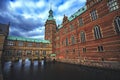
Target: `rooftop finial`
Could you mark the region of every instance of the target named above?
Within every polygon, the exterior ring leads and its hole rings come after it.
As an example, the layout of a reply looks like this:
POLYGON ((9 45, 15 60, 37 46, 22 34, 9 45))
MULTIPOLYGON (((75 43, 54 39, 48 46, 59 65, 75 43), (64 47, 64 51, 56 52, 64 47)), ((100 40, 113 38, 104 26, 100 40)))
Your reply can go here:
POLYGON ((52 2, 50 2, 50 10, 52 10, 52 2))
POLYGON ((53 15, 52 7, 52 3, 50 3, 50 8, 49 13, 48 20, 54 20, 53 15))

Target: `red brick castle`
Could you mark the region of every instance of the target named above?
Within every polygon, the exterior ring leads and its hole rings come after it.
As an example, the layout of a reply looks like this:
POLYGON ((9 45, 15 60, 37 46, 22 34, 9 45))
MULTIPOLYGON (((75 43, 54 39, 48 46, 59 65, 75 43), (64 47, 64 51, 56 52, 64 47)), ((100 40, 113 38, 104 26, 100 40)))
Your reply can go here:
POLYGON ((53 17, 53 11, 51 10, 49 11, 49 15, 47 20, 45 24, 45 38, 46 40, 50 40, 52 44, 52 53, 55 54, 56 54, 56 60, 58 61, 75 64, 79 64, 91 66, 95 66, 111 68, 118 68, 120 69, 120 27, 120 0, 87 0, 86 3, 86 5, 80 9, 75 13, 69 17, 68 18, 65 14, 61 25, 57 26, 56 23, 55 19, 53 17))

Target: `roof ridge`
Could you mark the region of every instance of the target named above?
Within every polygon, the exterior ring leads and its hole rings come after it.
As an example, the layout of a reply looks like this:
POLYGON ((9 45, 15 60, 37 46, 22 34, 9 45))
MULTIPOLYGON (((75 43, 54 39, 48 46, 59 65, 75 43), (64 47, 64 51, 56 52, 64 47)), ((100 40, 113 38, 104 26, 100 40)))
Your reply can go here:
POLYGON ((15 36, 8 36, 7 39, 10 40, 17 40, 22 41, 35 42, 39 42, 46 43, 50 43, 50 41, 48 40, 44 40, 40 39, 42 40, 33 38, 27 38, 15 36))

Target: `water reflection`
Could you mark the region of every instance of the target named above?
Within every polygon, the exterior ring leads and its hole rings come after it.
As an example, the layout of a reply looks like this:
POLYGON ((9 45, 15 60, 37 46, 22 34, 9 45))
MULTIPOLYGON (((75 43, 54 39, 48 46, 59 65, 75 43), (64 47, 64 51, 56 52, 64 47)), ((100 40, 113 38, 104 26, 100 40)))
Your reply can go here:
POLYGON ((9 61, 10 62, 6 62, 5 61, 3 70, 4 80, 120 80, 120 75, 119 77, 120 72, 116 71, 104 70, 92 68, 90 68, 82 66, 69 65, 69 64, 58 63, 52 64, 54 63, 45 63, 43 60, 39 62, 38 60, 32 62, 34 63, 31 63, 31 60, 27 59, 25 61, 24 67, 22 64, 22 60, 20 60, 16 62, 13 63, 9 61), (10 66, 13 65, 13 67, 10 66))

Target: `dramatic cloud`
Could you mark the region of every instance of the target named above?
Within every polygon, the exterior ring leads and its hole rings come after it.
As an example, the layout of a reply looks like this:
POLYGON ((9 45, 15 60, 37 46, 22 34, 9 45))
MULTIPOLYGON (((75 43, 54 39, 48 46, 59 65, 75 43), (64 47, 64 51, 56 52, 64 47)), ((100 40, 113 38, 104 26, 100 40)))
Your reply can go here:
POLYGON ((54 13, 54 17, 56 20, 57 24, 61 24, 62 20, 64 14, 68 16, 68 17, 78 10, 80 8, 85 5, 85 1, 87 0, 53 0, 55 1, 51 0, 0 0, 0 23, 9 23, 10 21, 10 34, 8 35, 15 36, 20 36, 24 37, 35 38, 44 39, 44 30, 45 30, 44 26, 45 22, 47 19, 49 14, 48 12, 51 6, 54 13))

